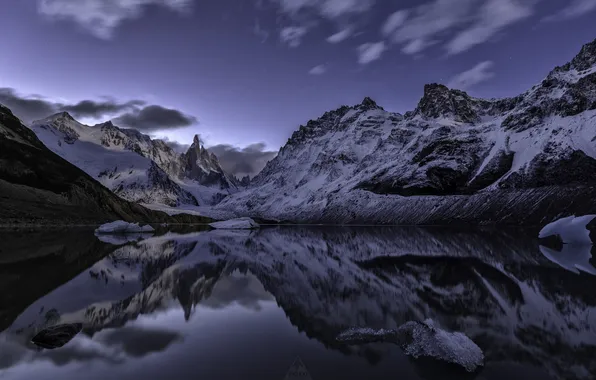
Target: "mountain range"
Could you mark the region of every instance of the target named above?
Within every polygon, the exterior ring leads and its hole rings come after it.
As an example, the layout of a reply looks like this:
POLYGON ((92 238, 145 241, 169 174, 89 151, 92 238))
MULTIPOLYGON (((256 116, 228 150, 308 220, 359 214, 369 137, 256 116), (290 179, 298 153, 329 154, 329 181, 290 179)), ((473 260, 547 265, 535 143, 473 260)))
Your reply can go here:
POLYGON ((69 113, 63 112, 32 123, 31 128, 45 145, 54 152, 86 172, 120 197, 133 202, 148 204, 160 204, 174 207, 182 205, 210 205, 218 202, 224 197, 237 190, 237 183, 235 179, 224 172, 214 154, 207 151, 197 136, 186 153, 180 154, 176 152, 162 140, 153 139, 133 129, 118 128, 110 122, 89 126, 79 123, 69 113))
POLYGON ((278 154, 250 184, 249 188, 226 198, 210 212, 218 218, 246 215, 268 219, 313 223, 384 223, 407 224, 485 223, 542 224, 560 216, 596 212, 596 105, 596 40, 584 46, 570 62, 551 71, 543 81, 521 95, 511 98, 487 100, 471 97, 467 93, 438 84, 425 85, 423 96, 414 110, 401 114, 386 111, 368 97, 354 107, 343 106, 301 126, 280 150, 278 154))
MULTIPOLYGON (((268 220, 309 223, 372 224, 446 224, 450 223, 540 225, 557 218, 574 214, 596 213, 596 90, 596 44, 595 40, 584 46, 571 61, 552 70, 543 81, 522 94, 511 98, 484 100, 440 84, 427 84, 416 108, 403 114, 386 111, 368 96, 356 106, 343 106, 301 126, 256 177, 240 181, 222 169, 216 156, 208 151, 197 136, 186 153, 177 153, 164 141, 152 138, 132 129, 120 128, 109 122, 92 126, 81 124, 65 111, 33 123, 29 127, 47 148, 80 169, 125 200, 176 213, 199 206, 202 214, 218 219, 247 216, 268 220)), ((12 115, 5 107, 2 112, 12 115)))

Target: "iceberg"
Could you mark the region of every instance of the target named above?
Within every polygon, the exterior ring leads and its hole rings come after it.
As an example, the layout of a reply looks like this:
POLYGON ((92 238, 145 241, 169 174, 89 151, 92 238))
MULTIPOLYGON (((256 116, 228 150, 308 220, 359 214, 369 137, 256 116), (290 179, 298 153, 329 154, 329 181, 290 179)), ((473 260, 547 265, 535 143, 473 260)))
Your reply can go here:
POLYGON ((259 224, 257 224, 253 219, 246 217, 241 218, 233 219, 224 221, 216 222, 209 224, 212 228, 219 229, 252 229, 259 228, 259 224))
POLYGON ((120 220, 102 225, 94 231, 97 234, 128 234, 133 233, 154 232, 154 228, 149 225, 141 226, 137 223, 131 223, 120 220))

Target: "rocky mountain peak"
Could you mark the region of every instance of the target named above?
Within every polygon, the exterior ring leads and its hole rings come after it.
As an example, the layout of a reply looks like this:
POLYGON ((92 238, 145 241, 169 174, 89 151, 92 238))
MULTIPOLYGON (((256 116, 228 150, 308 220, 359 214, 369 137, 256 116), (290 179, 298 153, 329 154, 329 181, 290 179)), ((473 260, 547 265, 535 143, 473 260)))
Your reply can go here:
POLYGON ((422 98, 419 102, 414 114, 427 118, 449 118, 459 122, 472 123, 478 121, 479 117, 475 109, 473 100, 468 94, 461 90, 451 89, 444 85, 435 83, 424 85, 424 94, 422 98))
POLYGON ((586 70, 590 68, 596 64, 596 39, 589 43, 584 45, 578 54, 572 59, 571 64, 572 67, 579 71, 586 70))
POLYGON ((596 39, 591 42, 584 45, 581 49, 579 53, 569 62, 562 66, 555 67, 553 71, 549 74, 548 78, 552 78, 556 76, 557 73, 563 72, 567 72, 574 69, 581 72, 582 71, 587 70, 596 65, 596 39))
POLYGON ((364 110, 379 109, 383 109, 382 107, 378 106, 376 102, 368 96, 363 99, 363 100, 357 107, 364 110))
POLYGON ((60 120, 69 121, 76 121, 68 112, 64 111, 57 113, 52 115, 45 120, 52 121, 60 120))

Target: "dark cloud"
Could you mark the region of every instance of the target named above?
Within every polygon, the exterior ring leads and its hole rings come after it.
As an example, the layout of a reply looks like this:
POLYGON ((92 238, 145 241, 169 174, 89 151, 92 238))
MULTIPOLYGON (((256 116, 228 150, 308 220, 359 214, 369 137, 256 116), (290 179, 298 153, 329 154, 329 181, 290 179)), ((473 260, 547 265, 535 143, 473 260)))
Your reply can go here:
POLYGON ((124 127, 136 129, 143 132, 149 132, 164 129, 172 129, 190 126, 197 123, 197 119, 178 110, 166 108, 158 105, 152 105, 146 106, 146 102, 142 100, 131 100, 124 102, 120 102, 109 97, 104 97, 99 100, 85 100, 72 104, 66 104, 52 101, 38 95, 21 95, 11 88, 0 88, 0 103, 8 107, 18 117, 26 123, 45 118, 55 113, 65 111, 70 113, 76 118, 85 118, 100 119, 115 116, 114 121, 124 127))
POLYGON ((265 166, 267 162, 274 158, 277 154, 277 152, 264 150, 266 147, 264 143, 256 143, 248 146, 242 149, 231 145, 223 144, 212 146, 207 149, 217 156, 221 166, 227 172, 235 175, 239 178, 248 175, 252 177, 259 173, 265 166))
POLYGON ((0 88, 0 104, 2 104, 9 108, 14 114, 25 122, 30 122, 34 120, 44 118, 56 112, 57 113, 56 104, 36 95, 26 96, 28 97, 20 96, 13 88, 0 88))
POLYGON ((134 110, 141 106, 145 106, 146 102, 139 100, 133 100, 123 103, 119 103, 113 100, 99 101, 101 102, 90 100, 84 100, 72 105, 68 105, 58 106, 59 111, 66 111, 72 114, 76 117, 84 117, 99 118, 108 115, 113 115, 121 112, 134 110))
POLYGON ((178 332, 166 330, 150 329, 132 326, 108 331, 97 340, 109 346, 113 346, 120 347, 128 356, 135 357, 142 357, 152 353, 165 351, 169 346, 175 342, 182 340, 181 336, 178 332))
POLYGON ((163 107, 158 105, 151 105, 134 111, 126 113, 114 119, 115 123, 124 127, 133 128, 143 132, 150 132, 158 130, 181 128, 191 126, 199 121, 193 116, 187 115, 178 110, 163 107))

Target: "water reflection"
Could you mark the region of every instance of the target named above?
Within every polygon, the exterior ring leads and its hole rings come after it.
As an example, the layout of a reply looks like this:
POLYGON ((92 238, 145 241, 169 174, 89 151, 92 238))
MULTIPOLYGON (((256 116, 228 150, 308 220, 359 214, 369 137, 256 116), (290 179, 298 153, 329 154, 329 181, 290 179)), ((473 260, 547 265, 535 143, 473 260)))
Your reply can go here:
POLYGON ((296 357, 300 357, 314 380, 332 378, 444 379, 449 374, 433 372, 404 356, 397 347, 386 344, 348 346, 334 340, 338 333, 349 327, 395 328, 410 320, 432 319, 443 328, 463 332, 483 348, 487 366, 477 375, 477 379, 544 379, 587 378, 596 371, 596 295, 593 291, 596 278, 586 273, 572 273, 542 254, 536 240, 518 233, 409 228, 323 228, 281 227, 250 231, 214 231, 153 237, 119 246, 98 242, 62 242, 63 253, 0 265, 1 284, 17 291, 15 295, 0 295, 0 311, 4 325, 0 340, 0 374, 10 379, 53 378, 183 378, 283 378, 296 357), (36 351, 24 344, 43 328, 65 323, 81 323, 84 330, 61 349, 36 351))

